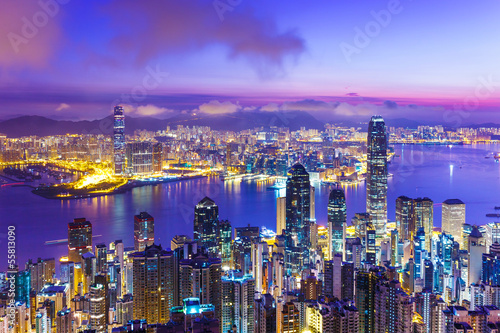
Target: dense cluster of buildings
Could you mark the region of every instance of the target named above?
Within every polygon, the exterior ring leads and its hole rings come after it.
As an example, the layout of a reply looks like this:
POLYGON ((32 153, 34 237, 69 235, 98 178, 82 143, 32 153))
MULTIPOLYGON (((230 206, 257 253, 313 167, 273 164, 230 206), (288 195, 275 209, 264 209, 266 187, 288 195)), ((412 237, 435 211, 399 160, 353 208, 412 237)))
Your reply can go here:
MULTIPOLYGON (((396 198, 396 223, 387 223, 388 137, 384 120, 375 115, 367 126, 366 211, 357 213, 348 227, 345 195, 342 188, 334 188, 329 195, 328 209, 328 223, 326 227, 318 225, 315 218, 315 192, 306 161, 287 168, 286 196, 277 199, 276 233, 255 226, 233 227, 229 221, 220 218, 218 204, 208 197, 202 198, 194 208, 193 232, 173 237, 170 248, 155 243, 155 219, 145 211, 133 217, 134 233, 126 243, 135 244, 130 248, 120 239, 108 245, 92 243, 92 224, 84 218, 78 218, 68 224, 68 256, 60 259, 38 259, 7 273, 16 277, 15 302, 15 325, 9 327, 6 292, 0 294, 0 333, 51 332, 59 333, 94 332, 276 332, 283 333, 320 332, 363 333, 380 332, 494 333, 500 331, 500 224, 492 223, 482 226, 466 224, 465 204, 457 198, 442 202, 442 229, 434 229, 434 202, 429 198, 396 198)), ((115 131, 115 172, 128 168, 129 148, 120 131, 115 131)), ((228 145, 231 149, 225 160, 236 161, 238 146, 228 145)), ((274 136, 260 133, 258 137, 280 140, 280 133, 274 136)), ((151 149, 151 161, 154 161, 154 145, 140 150, 151 149)))

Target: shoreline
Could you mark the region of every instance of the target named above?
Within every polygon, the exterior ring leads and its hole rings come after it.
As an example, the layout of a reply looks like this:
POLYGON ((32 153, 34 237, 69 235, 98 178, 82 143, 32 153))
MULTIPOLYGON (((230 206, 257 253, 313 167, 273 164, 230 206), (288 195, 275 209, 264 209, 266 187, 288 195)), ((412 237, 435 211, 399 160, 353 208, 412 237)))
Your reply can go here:
POLYGON ((34 194, 47 199, 58 200, 73 200, 91 198, 125 193, 135 188, 147 186, 155 186, 163 183, 167 183, 180 181, 187 180, 203 178, 208 177, 203 175, 198 175, 194 176, 183 176, 178 178, 166 179, 159 181, 142 181, 134 180, 130 181, 126 184, 114 190, 109 192, 93 193, 87 190, 77 190, 83 192, 65 196, 57 196, 65 191, 62 189, 57 189, 52 187, 36 188, 28 184, 22 185, 34 188, 31 192, 34 194))

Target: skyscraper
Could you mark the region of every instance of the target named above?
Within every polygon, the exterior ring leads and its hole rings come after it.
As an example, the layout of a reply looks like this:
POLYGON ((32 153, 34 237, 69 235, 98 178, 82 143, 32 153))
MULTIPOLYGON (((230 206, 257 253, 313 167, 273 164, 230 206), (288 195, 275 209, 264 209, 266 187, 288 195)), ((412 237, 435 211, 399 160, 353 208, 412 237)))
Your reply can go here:
POLYGON ((219 247, 218 241, 218 232, 219 214, 218 207, 212 199, 205 197, 195 206, 194 223, 194 240, 198 242, 200 246, 202 246, 206 248, 210 256, 214 257, 217 256, 219 247))
POLYGON ((448 199, 443 202, 442 207, 442 231, 452 235, 455 241, 459 243, 461 250, 463 247, 463 226, 465 223, 465 204, 461 200, 457 199, 448 199))
POLYGON ((76 262, 80 262, 83 260, 81 258, 82 254, 92 251, 92 224, 84 218, 77 218, 72 222, 68 223, 68 257, 69 261, 76 262))
POLYGON ((282 234, 286 227, 286 197, 278 197, 277 200, 277 228, 276 232, 279 236, 280 235, 282 234))
POLYGON ((426 197, 424 198, 418 198, 413 200, 413 204, 414 214, 413 213, 415 230, 417 230, 420 228, 424 228, 425 236, 425 249, 429 254, 431 251, 431 242, 433 231, 433 201, 426 197))
POLYGON ((154 219, 151 215, 146 212, 142 212, 139 214, 134 216, 134 247, 136 251, 144 251, 147 246, 151 246, 154 242, 154 219))
POLYGON ((102 333, 107 331, 106 326, 106 313, 108 310, 105 305, 105 301, 107 296, 105 293, 105 287, 101 284, 95 284, 90 287, 90 328, 98 333, 102 333))
POLYGON ((329 254, 331 259, 337 253, 343 254, 344 248, 343 244, 345 236, 344 232, 346 223, 346 204, 344 192, 342 189, 333 189, 330 193, 328 205, 328 227, 329 233, 330 247, 329 254))
POLYGON ((387 219, 387 177, 388 173, 387 168, 387 134, 384 119, 380 116, 373 116, 370 121, 368 129, 367 146, 367 170, 366 187, 367 191, 366 200, 367 213, 371 215, 373 224, 375 228, 378 237, 385 235, 387 219))
POLYGON ((119 175, 124 173, 125 165, 125 136, 124 132, 125 128, 125 121, 124 110, 122 106, 115 106, 114 111, 114 132, 113 130, 114 138, 113 136, 114 144, 114 168, 115 174, 119 175))
POLYGON ((405 196, 401 196, 396 199, 396 224, 400 241, 404 242, 404 241, 412 239, 412 234, 414 231, 415 225, 414 227, 413 210, 413 200, 410 198, 405 196))
POLYGON ((144 251, 128 254, 133 263, 133 289, 134 293, 133 302, 133 319, 145 319, 149 323, 167 323, 170 318, 170 310, 174 305, 175 280, 174 276, 175 268, 175 262, 173 252, 164 250, 160 246, 154 245, 146 247, 144 251))
POLYGON ((287 247, 291 252, 291 258, 287 259, 287 271, 299 272, 303 265, 307 265, 309 261, 310 234, 309 230, 310 210, 310 186, 309 175, 305 169, 301 164, 297 163, 290 169, 286 187, 286 227, 287 247))
POLYGON ((222 332, 227 332, 236 326, 236 332, 249 333, 254 332, 255 320, 255 308, 254 301, 255 281, 251 275, 244 275, 240 272, 236 272, 230 271, 227 276, 222 277, 222 332))

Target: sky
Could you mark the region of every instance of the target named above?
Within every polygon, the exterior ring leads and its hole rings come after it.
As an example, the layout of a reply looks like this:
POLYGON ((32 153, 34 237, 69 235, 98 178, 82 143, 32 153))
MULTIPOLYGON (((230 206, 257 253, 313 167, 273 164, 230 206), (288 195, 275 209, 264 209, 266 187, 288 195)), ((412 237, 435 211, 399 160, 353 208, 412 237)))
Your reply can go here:
POLYGON ((31 1, 3 0, 0 15, 0 119, 23 115, 41 115, 57 119, 100 119, 110 114, 114 105, 123 104, 128 115, 165 118, 181 113, 222 113, 259 111, 263 112, 301 110, 328 121, 346 117, 379 114, 389 118, 404 118, 453 124, 500 121, 498 114, 500 103, 500 2, 496 0, 388 0, 269 1, 259 0, 141 0, 100 1, 50 0, 31 1))

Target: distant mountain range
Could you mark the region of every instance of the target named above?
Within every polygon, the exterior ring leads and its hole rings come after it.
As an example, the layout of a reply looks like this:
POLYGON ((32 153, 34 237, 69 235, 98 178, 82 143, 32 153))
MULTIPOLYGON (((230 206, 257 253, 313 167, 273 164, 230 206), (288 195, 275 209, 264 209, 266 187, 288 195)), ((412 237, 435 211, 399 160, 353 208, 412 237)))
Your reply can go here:
MULTIPOLYGON (((212 115, 208 114, 180 114, 167 119, 159 119, 151 117, 126 117, 126 133, 131 134, 136 130, 147 130, 151 131, 164 130, 169 126, 174 128, 178 125, 189 126, 208 126, 215 130, 225 130, 240 131, 246 129, 275 126, 280 127, 288 127, 292 131, 302 128, 323 130, 325 122, 317 119, 307 112, 301 111, 279 112, 255 112, 237 112, 229 114, 212 115)), ((113 118, 111 115, 103 119, 90 121, 85 120, 79 121, 56 120, 40 116, 21 116, 2 121, 0 121, 0 132, 12 138, 35 135, 40 136, 75 134, 100 134, 111 135, 113 131, 113 118)), ((437 123, 424 123, 402 118, 396 119, 386 119, 386 125, 395 127, 416 128, 421 125, 437 125, 437 123)), ((333 119, 328 122, 351 127, 366 127, 369 119, 347 117, 333 119)), ((500 127, 499 124, 490 123, 482 124, 468 125, 475 128, 484 127, 500 127)))
MULTIPOLYGON (((324 129, 324 122, 318 120, 306 112, 293 111, 291 112, 238 112, 230 114, 221 114, 217 115, 203 114, 194 115, 182 114, 166 119, 159 119, 151 117, 126 117, 126 133, 131 134, 136 130, 147 130, 151 131, 164 130, 169 126, 174 128, 178 125, 189 126, 208 126, 215 130, 229 130, 238 131, 260 127, 276 126, 281 127, 287 127, 294 131, 303 127, 321 130, 324 129)), ((110 135, 113 131, 113 117, 109 116, 100 120, 86 121, 78 121, 56 120, 40 116, 21 116, 0 122, 0 133, 14 138, 33 135, 40 136, 74 134, 84 134, 89 133, 110 135)))

